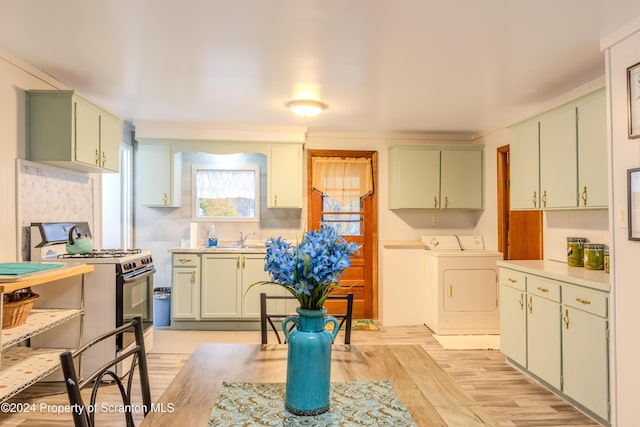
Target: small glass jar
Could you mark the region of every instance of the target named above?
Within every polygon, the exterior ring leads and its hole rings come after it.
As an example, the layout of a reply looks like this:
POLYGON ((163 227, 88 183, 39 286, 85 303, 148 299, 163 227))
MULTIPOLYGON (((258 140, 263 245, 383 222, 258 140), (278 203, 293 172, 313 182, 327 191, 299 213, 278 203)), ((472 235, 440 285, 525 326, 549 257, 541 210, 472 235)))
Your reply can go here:
POLYGON ((582 267, 584 264, 584 246, 587 239, 582 237, 567 237, 567 262, 569 266, 574 267, 582 267))
POLYGON ((604 270, 604 254, 605 244, 585 243, 584 248, 584 268, 594 270, 604 270))

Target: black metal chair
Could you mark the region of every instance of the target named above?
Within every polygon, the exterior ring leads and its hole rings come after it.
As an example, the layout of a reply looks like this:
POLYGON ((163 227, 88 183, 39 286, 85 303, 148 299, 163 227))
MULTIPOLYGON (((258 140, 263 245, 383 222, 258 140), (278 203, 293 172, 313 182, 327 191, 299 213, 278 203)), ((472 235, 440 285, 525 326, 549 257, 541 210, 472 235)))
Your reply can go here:
MULTIPOLYGON (((71 406, 75 427, 89 427, 94 426, 95 411, 89 411, 88 408, 95 408, 98 390, 103 381, 115 381, 122 397, 124 408, 131 408, 131 394, 135 367, 138 366, 144 416, 148 414, 151 409, 151 398, 141 317, 136 317, 130 322, 98 337, 72 352, 65 352, 60 354, 61 363, 68 396, 71 406), (92 373, 86 378, 78 378, 74 361, 86 351, 98 343, 115 335, 131 329, 135 332, 135 347, 123 353, 92 373), (115 372, 115 366, 131 356, 131 366, 129 371, 126 390, 122 381, 115 372), (88 406, 85 404, 81 395, 81 390, 85 388, 93 383, 91 398, 88 406)), ((131 411, 125 410, 126 426, 135 426, 131 411)))
MULTIPOLYGON (((274 324, 274 320, 281 320, 292 314, 280 313, 269 313, 267 307, 268 300, 296 300, 292 295, 281 296, 273 295, 268 295, 265 293, 260 293, 260 308, 261 316, 260 320, 261 330, 261 340, 262 344, 267 344, 268 338, 268 329, 267 325, 269 325, 275 334, 279 344, 283 343, 282 342, 279 329, 274 324)), ((326 299, 337 300, 346 300, 346 308, 344 313, 336 314, 332 314, 339 322, 339 328, 345 327, 344 334, 345 344, 350 344, 352 325, 353 303, 353 293, 349 293, 345 295, 329 295, 326 299)))

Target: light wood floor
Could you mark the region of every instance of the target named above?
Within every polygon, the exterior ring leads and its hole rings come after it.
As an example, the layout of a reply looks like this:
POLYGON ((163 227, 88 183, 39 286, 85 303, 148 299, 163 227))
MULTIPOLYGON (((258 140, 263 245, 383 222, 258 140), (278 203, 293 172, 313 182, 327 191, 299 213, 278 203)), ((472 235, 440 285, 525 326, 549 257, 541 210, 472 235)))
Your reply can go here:
MULTIPOLYGON (((377 331, 353 331, 352 344, 420 344, 443 369, 501 426, 600 426, 598 424, 555 395, 509 366, 500 352, 495 350, 446 350, 433 338, 430 330, 425 327, 387 327, 377 331)), ((259 332, 183 332, 163 330, 156 334, 154 348, 148 356, 152 397, 153 401, 157 400, 189 356, 197 342, 259 342, 259 332)), ((49 385, 36 384, 10 401, 20 403, 31 402, 35 404, 35 413, 0 414, 0 425, 41 426, 72 426, 71 414, 55 414, 50 412, 54 407, 49 405, 66 405, 68 401, 63 393, 46 396, 41 395, 52 391, 64 391, 59 384, 49 385)), ((113 386, 107 386, 101 393, 100 402, 118 402, 115 396, 117 392, 113 386)), ((105 426, 124 426, 120 414, 107 415, 101 414, 105 426)))

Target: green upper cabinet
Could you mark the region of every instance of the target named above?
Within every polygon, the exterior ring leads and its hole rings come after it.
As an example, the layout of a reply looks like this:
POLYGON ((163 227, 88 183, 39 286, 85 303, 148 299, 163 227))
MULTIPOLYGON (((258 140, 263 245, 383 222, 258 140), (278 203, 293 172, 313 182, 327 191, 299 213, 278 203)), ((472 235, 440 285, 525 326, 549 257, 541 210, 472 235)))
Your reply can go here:
POLYGON ((440 151, 437 147, 419 146, 396 146, 389 149, 389 209, 412 208, 438 208, 440 195, 440 151))
POLYGON ((446 149, 441 150, 440 187, 441 200, 440 205, 441 208, 461 209, 483 209, 483 150, 475 145, 471 147, 465 147, 446 149))
POLYGON ((119 172, 119 153, 122 136, 122 123, 120 119, 96 106, 73 91, 37 90, 27 92, 27 159, 85 172, 119 172))
POLYGON ((601 90, 585 98, 577 104, 578 126, 578 191, 580 198, 578 202, 580 207, 586 208, 593 207, 608 207, 607 153, 606 132, 606 106, 605 91, 601 90))
POLYGON ((409 209, 413 208, 432 209, 483 209, 483 147, 474 145, 424 145, 420 146, 395 146, 389 148, 389 209, 409 209))
POLYGON ((302 208, 302 144, 274 144, 270 149, 268 157, 268 189, 267 206, 270 208, 302 208))
POLYGON ((510 159, 510 203, 512 209, 536 209, 540 208, 539 175, 539 120, 532 120, 520 124, 511 128, 510 159))
POLYGON ((571 104, 541 115, 540 120, 540 184, 542 208, 558 208, 577 207, 577 142, 576 109, 575 105, 571 104))
POLYGON ((511 209, 517 210, 528 209, 557 209, 606 208, 608 204, 607 179, 606 109, 604 88, 583 97, 511 127, 510 156, 510 197, 511 209))
POLYGON ((139 186, 138 194, 142 205, 152 207, 181 207, 182 158, 180 153, 175 153, 173 147, 170 143, 153 141, 138 141, 136 157, 136 173, 139 186))

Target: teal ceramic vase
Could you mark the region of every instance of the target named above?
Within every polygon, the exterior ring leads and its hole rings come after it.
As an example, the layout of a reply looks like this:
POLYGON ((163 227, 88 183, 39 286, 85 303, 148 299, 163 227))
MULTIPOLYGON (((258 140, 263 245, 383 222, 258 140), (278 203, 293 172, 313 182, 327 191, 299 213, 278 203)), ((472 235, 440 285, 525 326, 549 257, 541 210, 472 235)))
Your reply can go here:
POLYGON ((330 384, 331 350, 332 344, 339 330, 339 324, 336 318, 331 316, 326 316, 326 309, 316 310, 309 310, 297 308, 298 316, 290 316, 284 319, 282 323, 285 339, 288 344, 288 352, 287 373, 285 395, 285 409, 295 415, 316 415, 328 411, 330 406, 330 384), (327 323, 333 323, 333 330, 330 332, 324 329, 327 323), (290 332, 291 323, 295 324, 295 328, 290 332))

